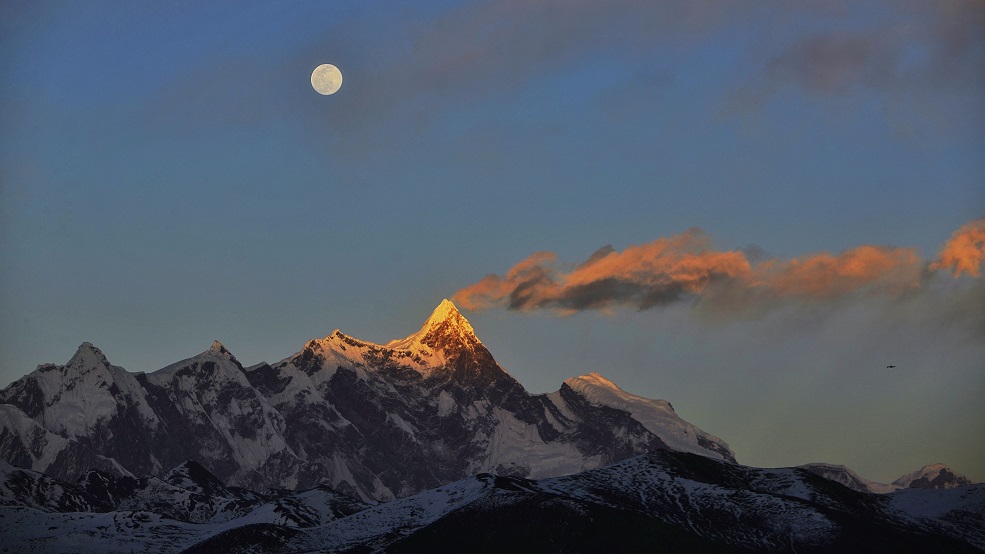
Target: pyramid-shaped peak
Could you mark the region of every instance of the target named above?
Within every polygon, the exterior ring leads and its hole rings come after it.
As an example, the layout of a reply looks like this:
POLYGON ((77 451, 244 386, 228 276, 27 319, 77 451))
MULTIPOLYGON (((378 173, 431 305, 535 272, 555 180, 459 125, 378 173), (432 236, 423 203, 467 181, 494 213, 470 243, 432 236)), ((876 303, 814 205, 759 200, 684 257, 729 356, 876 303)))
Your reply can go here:
POLYGON ((69 361, 66 366, 78 369, 86 369, 98 367, 109 367, 110 364, 104 354, 90 342, 83 342, 69 361))
POLYGON ((447 299, 443 299, 432 313, 420 332, 425 333, 439 327, 449 330, 457 330, 459 335, 475 338, 474 330, 466 319, 459 311, 452 301, 447 299))
POLYGON ((461 343, 468 345, 481 344, 470 324, 450 300, 444 298, 435 309, 419 331, 404 339, 390 341, 386 346, 393 348, 411 348, 416 341, 434 347, 443 347, 461 343))
POLYGON ((428 318, 428 322, 440 322, 448 320, 456 321, 460 319, 466 323, 468 323, 459 311, 453 302, 447 299, 443 299, 428 318))
POLYGON ((220 357, 229 360, 239 367, 243 367, 241 365, 234 355, 221 343, 217 340, 214 340, 208 351, 204 352, 201 356, 211 356, 220 357))
POLYGON ((231 354, 218 340, 214 340, 210 348, 210 351, 215 354, 223 355, 227 356, 231 356, 231 354))

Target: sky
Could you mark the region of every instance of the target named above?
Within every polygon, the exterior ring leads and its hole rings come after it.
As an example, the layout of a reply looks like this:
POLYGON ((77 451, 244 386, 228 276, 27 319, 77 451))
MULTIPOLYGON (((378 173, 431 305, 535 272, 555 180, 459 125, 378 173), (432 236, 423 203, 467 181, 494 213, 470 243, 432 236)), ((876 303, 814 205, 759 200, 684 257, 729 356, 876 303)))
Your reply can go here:
POLYGON ((245 364, 282 360, 336 329, 379 343, 414 333, 442 298, 453 299, 502 366, 533 393, 556 391, 564 379, 596 371, 637 395, 669 400, 681 416, 729 443, 741 463, 769 468, 815 462, 845 464, 866 478, 883 482, 938 461, 985 482, 985 267, 985 4, 981 0, 756 2, 585 0, 444 0, 414 3, 370 2, 5 2, 0 9, 0 354, 0 387, 48 362, 65 363, 84 340, 99 346, 115 366, 148 372, 203 351, 217 338, 245 364), (311 89, 310 72, 323 62, 338 65, 345 79, 338 93, 325 97, 311 89))

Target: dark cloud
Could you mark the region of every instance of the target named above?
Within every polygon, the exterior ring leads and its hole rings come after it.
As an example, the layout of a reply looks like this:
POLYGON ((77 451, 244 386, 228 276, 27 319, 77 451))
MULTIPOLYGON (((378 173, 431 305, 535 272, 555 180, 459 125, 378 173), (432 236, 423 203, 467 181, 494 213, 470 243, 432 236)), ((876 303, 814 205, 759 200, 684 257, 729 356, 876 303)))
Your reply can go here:
MULTIPOLYGON (((493 101, 543 75, 549 75, 597 55, 601 49, 623 53, 652 48, 660 39, 692 40, 703 32, 768 10, 768 6, 739 6, 710 0, 638 2, 634 0, 614 0, 607 2, 592 0, 488 0, 459 6, 432 21, 407 23, 402 31, 407 47, 352 79, 359 79, 359 96, 349 100, 346 112, 333 114, 332 124, 350 130, 375 122, 388 121, 395 113, 424 121, 435 115, 433 109, 455 103, 493 101)), ((673 80, 673 75, 660 74, 646 78, 648 86, 661 87, 673 80)))
POLYGON ((610 243, 597 250, 584 262, 578 266, 579 269, 587 267, 615 252, 615 249, 610 243))
MULTIPOLYGON (((775 40, 758 53, 748 39, 727 46, 721 40, 741 28, 783 29, 795 17, 825 22, 808 28, 837 28, 864 18, 854 3, 836 1, 735 3, 706 0, 656 0, 644 3, 631 0, 490 0, 459 4, 431 19, 411 16, 391 30, 367 32, 380 46, 356 51, 345 40, 353 31, 333 28, 311 51, 332 50, 357 62, 343 68, 347 84, 318 124, 332 130, 332 153, 370 165, 383 152, 399 158, 429 129, 440 126, 450 112, 476 105, 488 106, 488 114, 508 107, 518 94, 536 90, 531 84, 575 71, 583 63, 605 64, 606 59, 658 61, 669 52, 724 46, 746 52, 745 61, 759 66, 759 72, 743 81, 727 83, 721 92, 728 114, 756 111, 783 88, 792 87, 807 94, 836 95, 862 87, 892 90, 931 86, 940 87, 961 86, 973 91, 982 78, 981 33, 965 14, 975 11, 962 1, 936 6, 934 2, 878 2, 887 15, 875 18, 869 29, 820 32, 802 39, 775 40), (718 40, 706 40, 714 32, 718 40)), ((641 64, 596 97, 597 110, 615 123, 635 124, 654 110, 666 109, 659 96, 687 80, 664 67, 641 64)), ((481 159, 493 158, 506 147, 495 144, 495 125, 483 121, 479 138, 470 138, 481 159)), ((913 99, 907 97, 901 105, 911 107, 913 99)), ((893 117, 907 113, 905 109, 891 112, 893 117)))
POLYGON ((769 259, 769 255, 767 251, 758 245, 754 244, 750 244, 741 249, 741 250, 748 260, 752 263, 758 263, 769 259))
POLYGON ((733 94, 727 106, 729 112, 759 109, 774 95, 788 86, 813 95, 829 96, 864 89, 901 93, 919 92, 932 89, 973 91, 985 84, 985 3, 975 0, 952 0, 941 2, 911 2, 889 3, 884 7, 900 18, 875 18, 868 29, 819 31, 779 47, 779 52, 763 60, 760 71, 752 80, 733 94))

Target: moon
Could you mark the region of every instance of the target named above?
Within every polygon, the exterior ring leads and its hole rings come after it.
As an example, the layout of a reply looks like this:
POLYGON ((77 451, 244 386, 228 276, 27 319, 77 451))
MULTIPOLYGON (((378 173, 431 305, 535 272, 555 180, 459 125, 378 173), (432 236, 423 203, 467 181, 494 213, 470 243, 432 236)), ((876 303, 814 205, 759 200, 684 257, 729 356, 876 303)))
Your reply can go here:
POLYGON ((310 79, 312 87, 320 94, 325 95, 330 95, 336 93, 341 87, 343 77, 340 71, 335 65, 329 64, 322 64, 315 68, 312 73, 310 79))

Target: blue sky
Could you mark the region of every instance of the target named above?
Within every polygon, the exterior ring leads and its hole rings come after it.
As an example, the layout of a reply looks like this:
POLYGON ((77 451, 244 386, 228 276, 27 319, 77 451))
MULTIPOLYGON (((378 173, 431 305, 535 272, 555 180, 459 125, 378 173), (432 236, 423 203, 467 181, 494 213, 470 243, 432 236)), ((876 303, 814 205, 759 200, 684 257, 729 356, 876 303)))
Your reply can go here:
MULTIPOLYGON (((4 385, 44 362, 65 362, 83 340, 99 345, 115 365, 146 372, 204 350, 217 338, 246 363, 279 360, 338 327, 357 337, 381 342, 412 333, 440 301, 539 252, 553 252, 561 275, 607 244, 616 252, 701 228, 710 250, 778 261, 869 246, 909 248, 926 266, 960 226, 985 217, 985 10, 981 2, 678 2, 492 0, 481 2, 168 3, 5 3, 0 28, 0 381, 4 385), (345 74, 341 91, 318 96, 308 84, 312 68, 333 62, 345 74)), ((566 378, 596 370, 633 393, 670 400, 683 416, 730 443, 743 463, 768 466, 820 461, 847 464, 866 477, 884 481, 937 461, 985 481, 985 409, 985 331, 982 278, 937 271, 903 294, 872 292, 775 302, 737 317, 705 309, 697 297, 645 310, 625 301, 563 315, 551 308, 511 310, 498 303, 465 314, 502 365, 534 393, 555 390, 566 378)))

